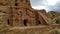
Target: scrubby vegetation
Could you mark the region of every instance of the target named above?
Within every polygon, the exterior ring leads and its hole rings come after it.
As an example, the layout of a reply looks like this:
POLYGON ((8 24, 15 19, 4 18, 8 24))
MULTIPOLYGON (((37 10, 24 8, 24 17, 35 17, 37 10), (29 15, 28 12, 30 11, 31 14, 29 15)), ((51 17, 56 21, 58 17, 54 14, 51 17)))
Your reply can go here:
POLYGON ((58 24, 60 24, 60 19, 57 19, 56 22, 58 24))
POLYGON ((60 34, 60 29, 57 29, 53 31, 48 34, 60 34))

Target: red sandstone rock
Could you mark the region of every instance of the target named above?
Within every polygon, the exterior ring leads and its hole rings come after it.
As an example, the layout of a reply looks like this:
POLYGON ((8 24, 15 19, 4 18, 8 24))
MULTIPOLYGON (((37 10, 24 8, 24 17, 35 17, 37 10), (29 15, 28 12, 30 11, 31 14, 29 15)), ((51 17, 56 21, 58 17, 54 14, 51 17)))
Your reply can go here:
POLYGON ((7 25, 16 26, 35 26, 39 24, 46 23, 47 25, 47 22, 43 19, 45 18, 40 15, 42 14, 43 15, 47 14, 46 13, 46 11, 44 10, 36 10, 32 9, 30 2, 30 0, 1 0, 2 2, 1 1, 1 6, 0 7, 3 7, 0 11, 6 14, 7 14, 6 19, 5 17, 6 20, 5 21, 9 24, 7 25), (2 11, 4 10, 4 12, 2 11), (39 14, 40 12, 41 14, 39 14), (6 9, 4 9, 4 8, 5 8, 6 9))

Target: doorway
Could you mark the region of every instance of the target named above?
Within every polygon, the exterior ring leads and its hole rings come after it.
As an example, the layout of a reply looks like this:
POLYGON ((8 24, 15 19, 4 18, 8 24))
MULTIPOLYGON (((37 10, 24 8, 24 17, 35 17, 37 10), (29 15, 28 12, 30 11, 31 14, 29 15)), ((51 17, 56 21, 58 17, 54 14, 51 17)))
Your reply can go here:
POLYGON ((23 23, 25 27, 26 25, 27 27, 27 19, 24 19, 23 23))
POLYGON ((38 20, 38 24, 41 24, 40 20, 39 22, 38 20))
POLYGON ((8 18, 7 22, 8 26, 10 24, 9 20, 8 18))

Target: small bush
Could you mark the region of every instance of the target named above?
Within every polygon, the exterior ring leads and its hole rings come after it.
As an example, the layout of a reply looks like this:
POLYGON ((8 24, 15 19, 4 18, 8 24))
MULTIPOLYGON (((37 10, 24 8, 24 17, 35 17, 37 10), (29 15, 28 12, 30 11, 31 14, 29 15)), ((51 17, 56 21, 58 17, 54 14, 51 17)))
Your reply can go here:
POLYGON ((49 33, 50 34, 60 34, 60 31, 56 30, 49 33))
POLYGON ((56 22, 56 24, 60 24, 60 19, 57 19, 56 22))

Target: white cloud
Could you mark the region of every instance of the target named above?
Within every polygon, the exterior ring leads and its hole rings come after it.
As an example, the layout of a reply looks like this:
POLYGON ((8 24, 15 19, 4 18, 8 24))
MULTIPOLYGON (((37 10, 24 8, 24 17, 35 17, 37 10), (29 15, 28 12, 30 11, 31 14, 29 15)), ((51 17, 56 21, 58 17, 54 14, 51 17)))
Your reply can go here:
MULTIPOLYGON (((53 10, 53 11, 59 8, 60 7, 56 7, 60 5, 59 3, 60 3, 60 0, 39 0, 36 4, 36 0, 34 4, 34 2, 30 3, 32 4, 32 8, 40 10, 43 9, 45 9, 47 12, 53 10), (59 2, 58 4, 55 3, 59 2)), ((33 0, 31 0, 31 1, 32 1, 33 0)))
POLYGON ((45 6, 41 6, 40 5, 36 6, 33 6, 32 8, 40 10, 41 9, 46 9, 45 6))
POLYGON ((35 6, 31 7, 38 10, 45 9, 46 11, 47 12, 48 12, 46 6, 38 5, 37 7, 35 6))
POLYGON ((48 3, 46 4, 51 5, 55 5, 57 1, 58 2, 60 0, 47 0, 48 3))

